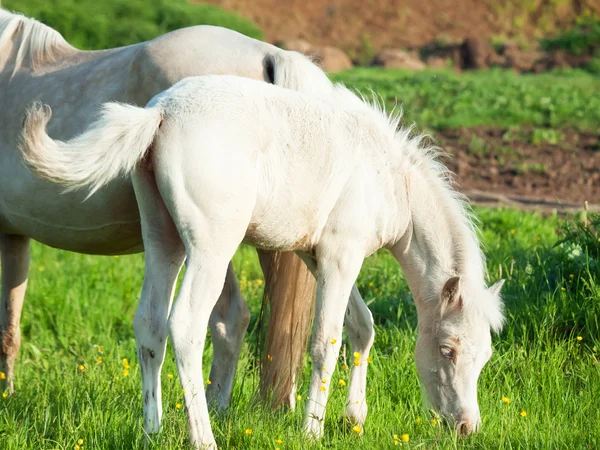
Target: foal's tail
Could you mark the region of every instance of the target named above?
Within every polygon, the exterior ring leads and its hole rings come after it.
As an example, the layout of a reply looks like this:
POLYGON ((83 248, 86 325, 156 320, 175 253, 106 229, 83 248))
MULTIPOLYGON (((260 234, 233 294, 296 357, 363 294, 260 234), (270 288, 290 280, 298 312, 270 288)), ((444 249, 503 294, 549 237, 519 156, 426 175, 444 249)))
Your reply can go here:
POLYGON ((24 160, 38 176, 56 183, 67 185, 69 190, 85 187, 89 189, 89 196, 115 178, 129 174, 145 156, 155 137, 163 117, 161 110, 156 108, 141 108, 129 105, 116 103, 106 103, 103 107, 100 117, 78 136, 68 141, 54 140, 47 135, 46 127, 51 117, 51 108, 38 102, 27 111, 24 123, 21 148, 24 160))

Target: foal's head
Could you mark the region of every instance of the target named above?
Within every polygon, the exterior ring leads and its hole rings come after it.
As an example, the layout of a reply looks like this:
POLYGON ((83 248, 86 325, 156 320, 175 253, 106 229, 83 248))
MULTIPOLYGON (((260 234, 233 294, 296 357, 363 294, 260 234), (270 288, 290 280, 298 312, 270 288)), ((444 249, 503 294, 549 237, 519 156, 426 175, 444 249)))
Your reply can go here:
POLYGON ((490 288, 478 287, 465 278, 453 277, 445 282, 440 293, 438 302, 431 305, 420 320, 419 333, 416 346, 416 364, 427 397, 433 408, 463 435, 469 434, 477 430, 481 422, 477 398, 477 383, 480 372, 492 355, 491 338, 491 331, 497 331, 501 328, 503 320, 499 295, 503 280, 490 288))

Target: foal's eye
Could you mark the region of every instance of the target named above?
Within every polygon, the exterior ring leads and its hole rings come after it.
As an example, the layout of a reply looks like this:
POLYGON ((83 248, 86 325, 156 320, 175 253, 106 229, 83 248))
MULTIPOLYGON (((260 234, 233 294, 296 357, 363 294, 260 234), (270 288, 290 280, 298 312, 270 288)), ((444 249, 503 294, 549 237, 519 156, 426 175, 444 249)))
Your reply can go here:
POLYGON ((440 352, 443 357, 447 359, 453 359, 454 357, 454 353, 453 349, 450 348, 445 346, 441 346, 440 348, 440 352))

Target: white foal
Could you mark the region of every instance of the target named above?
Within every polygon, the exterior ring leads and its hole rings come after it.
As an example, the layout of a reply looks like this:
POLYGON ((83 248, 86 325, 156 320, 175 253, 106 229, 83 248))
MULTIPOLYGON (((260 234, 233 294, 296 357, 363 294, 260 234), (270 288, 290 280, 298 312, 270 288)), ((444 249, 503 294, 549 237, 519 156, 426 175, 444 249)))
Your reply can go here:
MULTIPOLYGON (((419 336, 416 352, 417 367, 430 401, 441 414, 452 420, 462 434, 475 430, 481 420, 477 400, 477 378, 492 352, 490 330, 499 330, 503 321, 498 285, 489 290, 484 283, 484 261, 470 217, 458 196, 450 189, 445 168, 435 161, 435 153, 406 130, 396 131, 398 123, 340 86, 326 101, 234 76, 188 78, 153 99, 145 109, 119 104, 106 104, 102 116, 83 134, 67 142, 51 140, 44 131, 50 116, 49 108, 33 107, 26 120, 22 148, 26 161, 41 177, 92 193, 116 177, 132 173, 143 221, 144 239, 151 239, 154 228, 177 229, 159 244, 163 246, 149 262, 147 278, 170 278, 167 268, 178 266, 184 247, 188 265, 179 295, 167 319, 185 397, 191 441, 197 446, 216 446, 210 425, 202 377, 202 358, 193 349, 203 347, 209 316, 219 296, 231 257, 241 242, 273 250, 295 250, 317 276, 317 296, 312 344, 312 373, 304 427, 311 436, 321 437, 328 394, 340 347, 345 314, 353 347, 360 355, 351 377, 348 414, 364 421, 366 361, 373 340, 372 319, 353 284, 365 257, 385 246, 403 266, 419 312, 419 336)), ((157 337, 152 329, 148 341, 157 337)))

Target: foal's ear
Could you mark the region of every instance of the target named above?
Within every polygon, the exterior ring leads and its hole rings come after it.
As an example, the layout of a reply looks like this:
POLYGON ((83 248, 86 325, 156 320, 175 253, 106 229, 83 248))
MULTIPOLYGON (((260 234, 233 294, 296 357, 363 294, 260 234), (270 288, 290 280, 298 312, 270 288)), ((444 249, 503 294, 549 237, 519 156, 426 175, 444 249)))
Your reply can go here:
POLYGON ((488 289, 495 297, 499 296, 501 289, 503 286, 505 282, 505 279, 501 279, 488 289))
POLYGON ((444 285, 441 292, 440 303, 440 312, 442 316, 453 310, 458 308, 462 308, 463 304, 460 291, 460 281, 461 279, 458 275, 447 280, 444 285))

